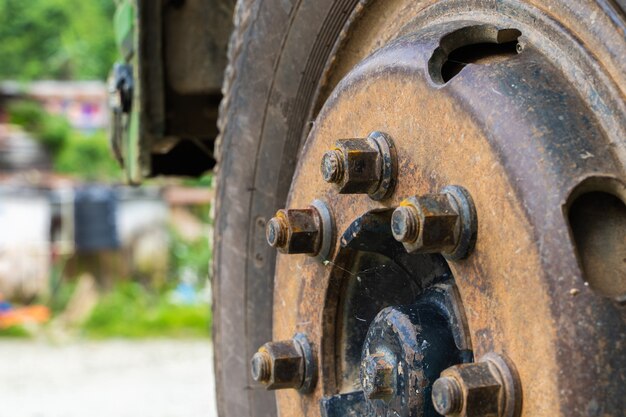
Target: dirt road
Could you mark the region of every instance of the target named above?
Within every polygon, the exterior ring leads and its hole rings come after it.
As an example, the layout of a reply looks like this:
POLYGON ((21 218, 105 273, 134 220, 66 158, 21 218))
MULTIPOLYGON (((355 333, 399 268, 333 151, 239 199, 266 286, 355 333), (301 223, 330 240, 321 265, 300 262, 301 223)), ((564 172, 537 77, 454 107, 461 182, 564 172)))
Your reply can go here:
POLYGON ((0 340, 0 417, 215 417, 214 384, 212 374, 212 352, 209 340, 187 341, 126 341, 80 342, 62 345, 23 341, 0 340))

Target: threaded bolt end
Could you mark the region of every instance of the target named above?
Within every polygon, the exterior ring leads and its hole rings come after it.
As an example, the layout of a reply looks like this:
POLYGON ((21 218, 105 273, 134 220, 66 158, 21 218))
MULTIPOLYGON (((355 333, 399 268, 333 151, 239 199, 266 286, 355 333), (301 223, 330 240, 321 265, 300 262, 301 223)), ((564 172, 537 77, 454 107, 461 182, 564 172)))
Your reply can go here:
POLYGON ((260 351, 255 353, 252 359, 251 364, 251 371, 253 380, 257 382, 264 383, 269 383, 271 376, 272 371, 271 366, 271 358, 268 352, 260 351))
POLYGON ((266 238, 269 245, 274 248, 279 247, 285 247, 287 240, 287 226, 284 220, 279 217, 273 217, 268 223, 266 229, 266 238))
POLYGON ((345 170, 343 162, 343 155, 341 151, 335 149, 325 153, 322 159, 321 166, 321 170, 322 176, 324 180, 329 183, 339 183, 343 179, 345 170))
POLYGON ((462 409, 463 401, 462 391, 459 383, 456 379, 448 377, 441 377, 434 382, 432 389, 432 399, 435 410, 440 414, 445 416, 459 412, 462 409))
POLYGON ((393 236, 397 241, 405 243, 412 242, 418 239, 419 229, 419 221, 415 209, 409 206, 400 206, 394 210, 391 220, 391 227, 393 236))

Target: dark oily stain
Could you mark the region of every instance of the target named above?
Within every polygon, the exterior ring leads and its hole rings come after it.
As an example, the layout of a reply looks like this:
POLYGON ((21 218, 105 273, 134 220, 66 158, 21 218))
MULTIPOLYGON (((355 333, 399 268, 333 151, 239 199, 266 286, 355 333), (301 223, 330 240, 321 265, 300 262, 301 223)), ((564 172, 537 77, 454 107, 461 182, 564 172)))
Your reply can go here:
POLYGON ((444 259, 439 255, 410 255, 403 250, 393 259, 381 254, 353 251, 344 249, 346 257, 350 258, 351 269, 347 269, 348 262, 341 261, 343 256, 339 256, 339 263, 336 268, 339 275, 343 277, 343 285, 337 296, 339 297, 336 316, 337 336, 336 346, 340 379, 351 381, 355 388, 359 386, 358 373, 363 343, 370 324, 378 312, 388 306, 410 304, 419 298, 425 288, 450 279, 452 275, 444 259))
POLYGON ((364 395, 362 391, 358 391, 349 393, 337 395, 323 398, 320 402, 321 413, 322 417, 366 417, 370 415, 364 395))
POLYGON ((378 210, 373 210, 363 214, 355 220, 351 224, 341 237, 341 246, 362 251, 379 253, 387 256, 391 258, 400 253, 405 252, 403 246, 393 238, 391 227, 391 216, 394 209, 382 209, 378 210))
POLYGON ((362 357, 386 352, 397 360, 395 370, 396 392, 390 399, 369 399, 370 408, 378 416, 400 417, 437 416, 430 399, 432 383, 437 379, 442 371, 452 365, 463 362, 464 356, 456 347, 450 322, 451 313, 445 310, 444 303, 432 296, 434 290, 429 290, 417 303, 405 306, 389 307, 381 311, 370 326, 366 340, 364 344, 362 357))

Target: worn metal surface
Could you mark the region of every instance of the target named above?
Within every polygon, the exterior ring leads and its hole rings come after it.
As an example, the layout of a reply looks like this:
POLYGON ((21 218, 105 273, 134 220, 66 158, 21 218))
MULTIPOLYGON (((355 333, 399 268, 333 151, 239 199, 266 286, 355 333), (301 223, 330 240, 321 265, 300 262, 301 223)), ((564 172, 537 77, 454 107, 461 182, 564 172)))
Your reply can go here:
MULTIPOLYGON (((621 306, 585 285, 585 276, 578 263, 564 209, 572 192, 585 178, 603 176, 624 184, 624 95, 617 82, 625 76, 611 56, 624 56, 623 40, 610 35, 621 24, 592 2, 554 2, 548 13, 538 1, 535 7, 519 2, 443 2, 424 10, 428 2, 394 1, 373 4, 374 17, 361 10, 350 39, 341 48, 353 51, 329 67, 328 84, 337 86, 321 109, 305 145, 291 188, 288 207, 297 207, 322 196, 332 208, 338 231, 346 231, 356 218, 369 211, 396 207, 406 196, 433 193, 446 184, 462 184, 472 195, 480 221, 475 252, 467 260, 449 261, 465 309, 471 344, 477 357, 491 351, 503 352, 515 362, 524 391, 523 416, 619 415, 625 408, 626 314, 621 306), (324 152, 340 137, 361 137, 374 129, 390 133, 398 151, 399 177, 394 194, 382 204, 363 195, 339 195, 319 176, 319 162, 324 152), (432 79, 427 65, 443 36, 469 26, 519 30, 524 44, 521 54, 489 54, 464 67, 442 86, 432 79), (357 66, 339 84, 338 79, 383 42, 399 37, 357 66), (574 37, 555 22, 557 15, 561 25, 578 28, 574 37), (579 23, 583 16, 594 16, 596 24, 579 23), (381 10, 387 13, 384 24, 380 20, 381 10), (601 67, 596 57, 607 58, 601 67)), ((339 293, 367 272, 338 247, 325 265, 301 255, 277 257, 274 302, 274 337, 279 338, 305 331, 320 354, 320 383, 310 396, 285 391, 277 394, 281 416, 319 416, 321 398, 355 392, 354 375, 339 366, 338 352, 342 351, 339 293)))
POLYGON ((365 400, 364 393, 360 391, 350 393, 337 395, 322 399, 320 404, 321 414, 322 417, 360 417, 368 414, 367 402, 365 400))
POLYGON ((304 379, 305 367, 304 355, 300 344, 295 340, 291 339, 289 340, 269 342, 260 347, 258 351, 252 359, 252 375, 256 382, 263 384, 266 389, 273 390, 292 388, 301 388, 304 379))
MULTIPOLYGON (((472 362, 472 353, 466 331, 461 323, 465 323, 459 298, 454 291, 454 285, 449 281, 431 287, 422 293, 410 295, 411 305, 384 307, 371 322, 365 339, 356 343, 362 347, 356 367, 360 368, 358 385, 364 394, 360 396, 348 395, 325 397, 321 402, 323 410, 332 414, 357 411, 363 416, 387 416, 400 417, 436 415, 430 400, 430 389, 433 382, 445 368, 452 364, 472 362)), ((358 305, 361 300, 353 295, 344 305, 358 305)), ((415 279, 419 280, 423 269, 414 267, 415 279)), ((364 282, 360 287, 367 292, 375 289, 364 282)), ((350 360, 343 363, 344 368, 351 368, 350 360)), ((347 351, 343 353, 348 360, 352 352, 347 351)), ((358 332, 353 332, 352 337, 358 336, 358 332)), ((361 311, 361 317, 369 317, 361 311)), ((393 282, 389 282, 389 287, 394 287, 393 282)), ((353 342, 348 340, 347 347, 353 342)), ((348 309, 348 314, 354 310, 348 309)))
POLYGON ((385 308, 377 316, 371 324, 363 347, 361 373, 361 384, 369 400, 370 409, 373 415, 406 417, 419 416, 436 416, 430 399, 431 385, 448 366, 463 362, 463 354, 455 345, 452 327, 448 319, 453 315, 448 311, 442 311, 440 303, 434 301, 428 290, 419 298, 417 303, 407 306, 385 308), (373 396, 369 393, 382 384, 372 380, 363 364, 368 362, 368 358, 382 354, 391 367, 388 385, 389 391, 384 395, 373 396))
POLYGON ((326 261, 334 246, 335 236, 334 218, 332 212, 322 200, 316 199, 308 208, 298 209, 291 208, 278 210, 275 215, 268 221, 266 229, 266 238, 269 245, 277 249, 283 253, 292 254, 304 253, 313 256, 322 261, 326 261))
POLYGON ((391 221, 391 226, 394 238, 402 243, 408 253, 440 253, 452 260, 463 259, 469 255, 476 242, 478 222, 476 211, 471 195, 462 186, 445 186, 441 193, 410 197, 402 201, 399 207, 394 211, 391 221))
POLYGON ((316 354, 305 334, 298 333, 291 340, 267 342, 259 348, 252 358, 251 363, 251 375, 254 381, 263 385, 267 390, 290 389, 296 389, 302 393, 308 393, 316 386, 318 375, 316 354))
POLYGON ((522 407, 522 391, 515 366, 507 357, 491 352, 484 356, 478 363, 456 365, 443 371, 441 376, 433 386, 432 395, 435 408, 441 415, 453 417, 482 417, 486 416, 503 417, 519 417, 522 407))
POLYGON ((275 247, 283 253, 292 254, 302 253, 315 255, 319 250, 321 243, 321 218, 318 211, 313 207, 299 209, 295 208, 283 209, 279 210, 272 219, 268 222, 266 234, 269 245, 275 247))
POLYGON ((342 194, 367 194, 375 200, 383 200, 393 193, 397 175, 397 155, 392 139, 383 132, 371 132, 366 139, 343 139, 336 142, 334 148, 323 155, 321 165, 322 178, 327 182, 336 184, 338 192, 342 194))

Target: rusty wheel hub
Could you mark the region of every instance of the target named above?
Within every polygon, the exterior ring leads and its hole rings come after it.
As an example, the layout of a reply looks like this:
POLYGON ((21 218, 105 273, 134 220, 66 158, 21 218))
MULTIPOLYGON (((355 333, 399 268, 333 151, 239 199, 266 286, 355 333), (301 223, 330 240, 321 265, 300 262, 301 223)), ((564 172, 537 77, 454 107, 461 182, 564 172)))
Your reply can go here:
MULTIPOLYGON (((400 19, 392 26, 369 27, 386 42, 347 73, 326 100, 307 139, 290 191, 288 207, 269 222, 268 237, 283 253, 277 259, 274 300, 274 333, 277 340, 289 340, 294 333, 306 333, 318 365, 318 382, 310 395, 284 390, 276 393, 281 416, 359 415, 394 416, 483 416, 556 416, 593 414, 601 407, 619 410, 619 380, 624 378, 624 322, 625 276, 619 255, 626 243, 604 248, 603 259, 623 272, 609 285, 593 270, 594 247, 567 215, 585 193, 606 193, 618 201, 609 223, 624 228, 624 147, 625 107, 617 87, 576 40, 541 11, 505 0, 498 11, 487 5, 468 11, 462 2, 449 1, 400 19), (310 203, 324 204, 326 221, 310 203)), ((608 226, 603 237, 612 240, 616 233, 608 226)))

